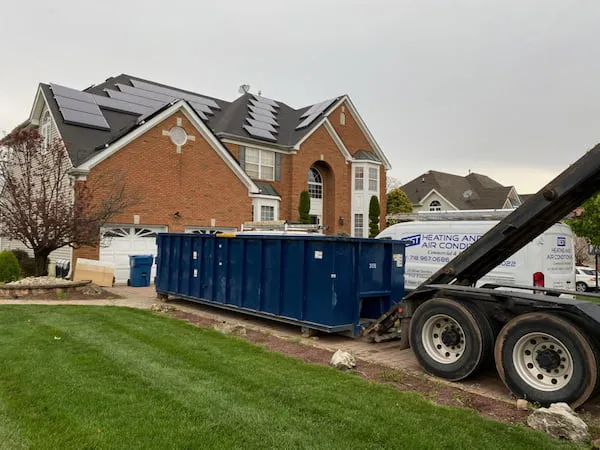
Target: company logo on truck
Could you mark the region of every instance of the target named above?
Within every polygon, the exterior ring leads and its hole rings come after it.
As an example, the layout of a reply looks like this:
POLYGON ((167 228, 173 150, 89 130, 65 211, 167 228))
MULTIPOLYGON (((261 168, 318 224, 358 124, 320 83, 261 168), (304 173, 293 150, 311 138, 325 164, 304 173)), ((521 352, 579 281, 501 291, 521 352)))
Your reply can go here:
POLYGON ((404 242, 406 247, 415 246, 415 245, 419 245, 421 241, 421 236, 419 233, 418 235, 414 235, 405 237, 400 241, 404 242))
POLYGON ((566 237, 560 236, 558 236, 557 239, 557 246, 560 247, 565 247, 566 245, 566 237))

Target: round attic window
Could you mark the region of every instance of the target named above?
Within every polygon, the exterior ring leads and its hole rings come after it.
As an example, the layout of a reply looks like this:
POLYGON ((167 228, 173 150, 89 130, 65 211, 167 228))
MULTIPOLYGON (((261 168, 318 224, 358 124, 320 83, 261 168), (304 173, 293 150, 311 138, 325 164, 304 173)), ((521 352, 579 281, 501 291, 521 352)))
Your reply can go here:
POLYGON ((173 143, 178 146, 181 146, 185 144, 187 140, 187 133, 182 127, 176 126, 172 128, 171 128, 169 132, 170 138, 173 143))

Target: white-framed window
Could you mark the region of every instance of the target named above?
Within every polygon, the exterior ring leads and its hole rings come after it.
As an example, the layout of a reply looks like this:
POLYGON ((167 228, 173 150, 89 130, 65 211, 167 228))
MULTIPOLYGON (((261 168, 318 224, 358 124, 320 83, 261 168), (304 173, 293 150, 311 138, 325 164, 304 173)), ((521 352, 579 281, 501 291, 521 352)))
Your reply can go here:
POLYGON ((439 201, 435 200, 433 200, 429 205, 429 211, 441 211, 441 204, 439 201))
POLYGON ((275 198, 271 197, 272 198, 261 196, 253 198, 252 211, 252 221, 277 221, 279 214, 279 200, 275 198))
POLYGON ((256 149, 248 147, 245 150, 245 169, 247 174, 252 178, 274 181, 275 175, 275 153, 271 151, 256 149))
POLYGON ((346 123, 345 110, 345 106, 343 106, 341 107, 340 118, 340 125, 345 125, 346 123))
POLYGON ((373 191, 377 192, 378 190, 378 169, 376 168, 369 168, 369 177, 368 181, 369 191, 373 191))
POLYGON ((364 237, 364 215, 362 214, 354 214, 354 236, 357 237, 364 237))
POLYGON ((260 216, 260 220, 263 221, 274 221, 275 219, 275 207, 273 206, 261 205, 260 216))
POLYGON ((42 151, 46 152, 49 148, 51 137, 51 128, 52 124, 50 114, 47 110, 43 115, 40 124, 40 129, 39 133, 41 137, 42 141, 42 151))
POLYGON ((362 167, 355 167, 355 189, 356 191, 360 191, 364 190, 364 168, 362 167))
POLYGON ((323 195, 323 186, 322 177, 319 171, 315 168, 311 167, 308 172, 308 191, 311 198, 322 199, 323 195))

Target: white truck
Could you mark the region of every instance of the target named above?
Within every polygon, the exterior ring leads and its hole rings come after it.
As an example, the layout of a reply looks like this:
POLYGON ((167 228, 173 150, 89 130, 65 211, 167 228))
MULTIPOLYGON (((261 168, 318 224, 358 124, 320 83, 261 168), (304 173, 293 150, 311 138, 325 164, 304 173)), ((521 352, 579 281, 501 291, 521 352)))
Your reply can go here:
MULTIPOLYGON (((469 247, 513 210, 490 210, 488 211, 461 211, 411 214, 404 218, 411 220, 390 226, 380 233, 376 238, 400 240, 406 243, 405 268, 405 287, 408 292, 417 287, 460 253, 469 247)), ((573 236, 569 227, 558 222, 477 281, 476 287, 488 283, 540 286, 558 289, 575 289, 575 264, 573 250, 573 236)))

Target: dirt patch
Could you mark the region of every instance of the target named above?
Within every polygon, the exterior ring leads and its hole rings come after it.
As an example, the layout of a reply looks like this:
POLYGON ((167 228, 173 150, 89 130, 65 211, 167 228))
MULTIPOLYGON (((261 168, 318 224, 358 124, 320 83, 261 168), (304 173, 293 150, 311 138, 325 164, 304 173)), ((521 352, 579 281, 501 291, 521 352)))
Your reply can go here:
MULTIPOLYGON (((437 404, 469 408, 477 411, 483 415, 501 421, 514 424, 523 424, 530 411, 523 411, 502 401, 475 394, 438 382, 433 381, 421 375, 394 369, 381 365, 359 360, 357 367, 353 372, 367 380, 390 385, 401 391, 420 393, 425 399, 437 404)), ((244 338, 271 351, 278 352, 311 363, 323 365, 328 365, 333 353, 327 350, 311 346, 309 342, 296 338, 285 339, 270 334, 248 329, 244 338)), ((203 328, 211 328, 218 322, 215 320, 180 311, 172 312, 171 317, 184 320, 203 328)))

